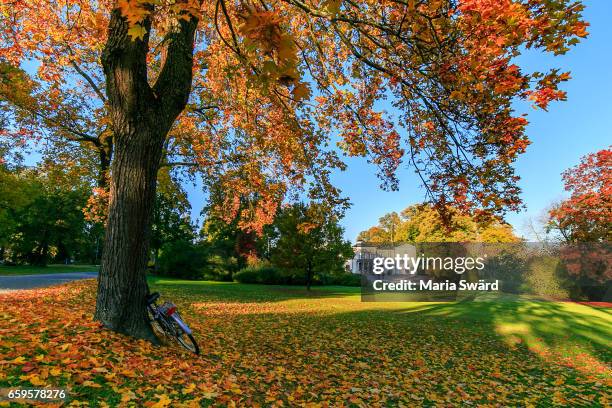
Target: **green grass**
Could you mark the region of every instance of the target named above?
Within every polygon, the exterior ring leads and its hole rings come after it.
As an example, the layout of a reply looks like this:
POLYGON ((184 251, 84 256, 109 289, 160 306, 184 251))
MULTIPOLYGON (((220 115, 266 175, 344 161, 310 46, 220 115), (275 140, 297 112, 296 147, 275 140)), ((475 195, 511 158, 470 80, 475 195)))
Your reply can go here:
POLYGON ((276 303, 279 311, 306 310, 341 315, 348 319, 364 323, 373 318, 389 322, 410 323, 414 319, 434 325, 442 323, 448 324, 459 332, 473 328, 483 328, 512 349, 519 343, 538 353, 552 353, 559 358, 573 359, 576 364, 601 368, 612 362, 612 348, 609 340, 612 335, 612 308, 596 307, 570 302, 549 302, 511 295, 489 296, 483 300, 458 302, 361 302, 361 288, 337 286, 314 287, 310 292, 299 286, 252 285, 224 282, 196 281, 186 281, 155 277, 148 279, 153 289, 170 298, 175 295, 195 303, 200 302, 276 303))
POLYGON ((100 268, 95 265, 73 265, 53 264, 45 267, 39 266, 26 265, 10 266, 0 265, 0 276, 28 275, 33 274, 67 273, 76 272, 97 272, 100 268))

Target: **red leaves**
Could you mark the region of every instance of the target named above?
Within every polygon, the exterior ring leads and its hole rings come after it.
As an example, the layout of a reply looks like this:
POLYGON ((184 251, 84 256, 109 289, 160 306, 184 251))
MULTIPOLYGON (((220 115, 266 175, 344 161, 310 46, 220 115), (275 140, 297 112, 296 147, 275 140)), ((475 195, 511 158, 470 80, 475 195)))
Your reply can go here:
POLYGON ((566 239, 571 242, 582 241, 603 241, 611 239, 612 211, 612 149, 604 149, 598 152, 585 156, 579 165, 564 172, 563 177, 565 184, 565 189, 571 193, 570 197, 553 208, 550 212, 551 219, 554 227, 559 228, 566 239))

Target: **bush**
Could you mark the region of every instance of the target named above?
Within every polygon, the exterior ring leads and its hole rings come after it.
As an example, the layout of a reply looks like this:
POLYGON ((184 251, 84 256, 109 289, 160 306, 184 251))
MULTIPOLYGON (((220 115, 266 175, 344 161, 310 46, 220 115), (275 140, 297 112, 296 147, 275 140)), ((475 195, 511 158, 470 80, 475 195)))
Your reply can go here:
POLYGON ((203 278, 207 280, 222 281, 232 281, 232 274, 237 270, 238 260, 234 257, 230 257, 226 258, 222 256, 214 254, 209 254, 206 260, 206 264, 203 269, 203 278))
POLYGON ((161 274, 178 278, 195 280, 204 278, 204 267, 206 264, 206 251, 202 248, 187 241, 176 241, 162 245, 161 254, 159 258, 159 271, 161 274))
POLYGON ((556 299, 566 299, 570 298, 570 292, 565 288, 566 284, 561 276, 559 276, 560 262, 558 258, 549 256, 534 257, 529 264, 529 268, 526 272, 526 279, 524 286, 528 292, 535 295, 548 297, 556 299))
POLYGON ((346 286, 350 286, 357 287, 361 286, 361 275, 351 273, 347 273, 337 274, 326 276, 325 283, 323 284, 329 285, 346 286))
POLYGON ((286 284, 288 283, 286 278, 282 276, 278 269, 272 266, 264 265, 262 266, 251 266, 243 269, 234 274, 234 280, 241 283, 275 284, 286 284))
MULTIPOLYGON (((252 266, 245 268, 234 274, 234 280, 241 283, 258 284, 291 285, 306 285, 306 280, 303 271, 284 271, 269 265, 260 265, 258 266, 252 266)), ((312 285, 361 286, 361 276, 348 273, 341 274, 317 275, 313 277, 312 285)))

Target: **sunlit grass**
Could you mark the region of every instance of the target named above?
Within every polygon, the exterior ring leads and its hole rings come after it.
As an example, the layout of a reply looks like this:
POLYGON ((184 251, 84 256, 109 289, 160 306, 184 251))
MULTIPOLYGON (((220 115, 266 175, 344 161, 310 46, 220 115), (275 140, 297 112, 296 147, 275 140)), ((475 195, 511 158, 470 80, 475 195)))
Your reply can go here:
POLYGON ((392 321, 409 322, 413 319, 430 321, 433 326, 441 321, 453 321, 459 328, 468 328, 475 325, 488 328, 512 349, 522 344, 541 358, 563 360, 566 364, 585 372, 597 375, 610 375, 608 366, 612 360, 611 344, 612 332, 612 314, 609 309, 568 302, 536 301, 529 297, 521 297, 513 295, 487 296, 464 302, 362 302, 360 288, 348 287, 316 287, 309 291, 304 288, 295 286, 245 285, 234 283, 195 281, 183 281, 153 277, 152 282, 157 289, 170 295, 180 290, 181 295, 199 299, 192 304, 198 311, 207 310, 216 314, 230 313, 251 314, 272 313, 276 310, 299 313, 307 312, 322 314, 351 314, 368 319, 373 313, 392 321))
POLYGON ((0 276, 24 275, 37 274, 66 273, 77 272, 96 272, 99 270, 99 266, 95 265, 76 265, 53 264, 45 266, 23 265, 12 266, 0 265, 0 276))

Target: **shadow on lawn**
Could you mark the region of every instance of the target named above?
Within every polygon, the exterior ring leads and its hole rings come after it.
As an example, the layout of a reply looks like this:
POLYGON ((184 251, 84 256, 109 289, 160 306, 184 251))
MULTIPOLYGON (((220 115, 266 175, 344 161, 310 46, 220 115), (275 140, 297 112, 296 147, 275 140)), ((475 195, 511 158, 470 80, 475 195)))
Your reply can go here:
MULTIPOLYGON (((596 374, 609 373, 609 365, 612 361, 612 352, 609 339, 612 333, 609 309, 571 303, 517 300, 513 299, 482 300, 441 303, 388 303, 384 302, 360 303, 360 288, 318 287, 309 292, 304 288, 295 286, 249 285, 221 282, 177 281, 154 277, 151 281, 154 289, 171 298, 181 299, 190 303, 196 299, 207 304, 222 303, 215 310, 217 317, 237 311, 227 303, 244 304, 280 303, 291 300, 315 300, 323 302, 317 306, 312 305, 293 312, 300 315, 309 308, 322 306, 328 318, 353 321, 357 328, 365 321, 375 321, 379 324, 390 321, 394 324, 407 325, 407 330, 414 330, 414 321, 421 320, 433 325, 443 323, 452 330, 454 326, 470 329, 492 336, 504 346, 497 351, 517 349, 524 346, 542 358, 569 365, 585 373, 596 374), (330 308, 330 304, 340 307, 330 308)), ((283 306, 278 306, 279 313, 270 313, 269 309, 241 309, 239 313, 254 318, 253 314, 281 317, 283 306)), ((456 334, 448 332, 449 340, 456 334)))
POLYGON ((509 347, 514 347, 520 344, 526 345, 529 349, 542 357, 549 357, 583 371, 602 374, 611 372, 609 366, 612 361, 612 351, 610 339, 612 335, 612 325, 608 319, 610 311, 604 308, 568 303, 537 301, 464 301, 465 302, 425 305, 396 312, 396 313, 423 318, 433 317, 454 320, 464 324, 477 323, 500 336, 509 347))

